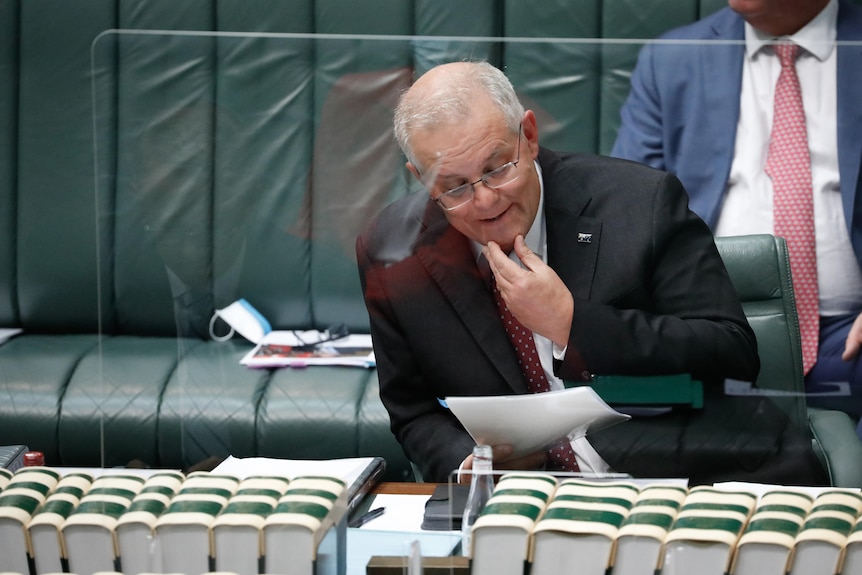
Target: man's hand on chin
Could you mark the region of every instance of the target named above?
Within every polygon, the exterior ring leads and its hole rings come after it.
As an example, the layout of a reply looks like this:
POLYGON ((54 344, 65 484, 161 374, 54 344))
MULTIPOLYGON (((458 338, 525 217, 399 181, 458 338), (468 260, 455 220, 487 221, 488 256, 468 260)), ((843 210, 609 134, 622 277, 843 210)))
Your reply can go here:
POLYGON ((549 339, 561 349, 567 346, 574 313, 574 301, 570 291, 553 269, 548 266, 542 259, 528 248, 522 235, 518 235, 515 240, 515 253, 525 267, 519 266, 506 255, 495 242, 489 242, 483 249, 504 301, 511 312, 526 328, 549 339))

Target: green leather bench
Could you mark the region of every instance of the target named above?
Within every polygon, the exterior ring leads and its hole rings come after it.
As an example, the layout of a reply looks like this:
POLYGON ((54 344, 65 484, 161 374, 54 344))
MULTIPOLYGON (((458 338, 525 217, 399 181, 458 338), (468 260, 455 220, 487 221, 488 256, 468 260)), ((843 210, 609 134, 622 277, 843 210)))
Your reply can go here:
POLYGON ((48 465, 123 465, 135 458, 153 466, 186 467, 211 456, 265 456, 301 459, 380 455, 387 459, 387 479, 411 479, 410 465, 390 433, 374 370, 335 368, 250 370, 237 363, 251 345, 238 337, 222 344, 208 337, 212 312, 243 296, 278 329, 321 329, 343 322, 354 332, 366 331, 368 322, 355 269, 353 241, 358 230, 381 206, 408 192, 412 183, 390 133, 391 110, 401 90, 434 62, 483 57, 504 68, 539 117, 545 146, 606 153, 612 144, 639 44, 594 44, 579 38, 652 38, 668 28, 694 20, 724 5, 721 0, 657 0, 646 5, 595 0, 560 0, 541 8, 516 0, 182 0, 0 0, 0 327, 21 327, 25 332, 0 346, 0 444, 25 444, 45 452, 48 465))

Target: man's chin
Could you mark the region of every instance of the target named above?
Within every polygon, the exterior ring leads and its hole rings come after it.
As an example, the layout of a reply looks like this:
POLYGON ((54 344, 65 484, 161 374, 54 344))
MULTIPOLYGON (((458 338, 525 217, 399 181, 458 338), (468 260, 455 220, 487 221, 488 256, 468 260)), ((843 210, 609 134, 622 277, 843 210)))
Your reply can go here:
POLYGON ((509 254, 514 248, 514 238, 505 240, 497 238, 488 238, 484 241, 479 243, 486 245, 491 241, 495 242, 500 248, 504 253, 509 254))

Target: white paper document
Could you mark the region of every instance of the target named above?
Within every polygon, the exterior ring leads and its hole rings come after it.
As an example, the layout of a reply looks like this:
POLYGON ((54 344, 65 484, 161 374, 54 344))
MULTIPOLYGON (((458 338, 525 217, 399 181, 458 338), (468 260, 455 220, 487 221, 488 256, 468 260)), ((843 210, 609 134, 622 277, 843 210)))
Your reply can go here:
POLYGON ((0 345, 1 345, 16 335, 20 334, 23 330, 20 328, 0 328, 0 345))
POLYGON ((213 473, 231 475, 241 479, 257 475, 276 475, 291 479, 301 475, 330 475, 343 478, 349 486, 358 479, 374 461, 374 457, 351 458, 324 460, 299 460, 256 457, 237 458, 233 456, 229 456, 213 470, 213 473))
POLYGON ((620 422, 627 420, 630 416, 617 412, 601 399, 591 387, 585 386, 563 390, 521 395, 470 397, 445 397, 446 404, 478 444, 493 445, 507 443, 514 447, 514 458, 542 450, 566 437, 571 440, 620 422))

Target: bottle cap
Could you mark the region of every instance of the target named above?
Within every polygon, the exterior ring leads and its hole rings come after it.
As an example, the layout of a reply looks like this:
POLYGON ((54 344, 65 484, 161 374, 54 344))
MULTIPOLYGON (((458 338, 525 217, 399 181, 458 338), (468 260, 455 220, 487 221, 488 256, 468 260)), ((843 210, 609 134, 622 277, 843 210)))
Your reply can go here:
POLYGON ((45 466, 45 458, 43 453, 38 451, 29 451, 24 454, 23 459, 23 466, 45 466))

